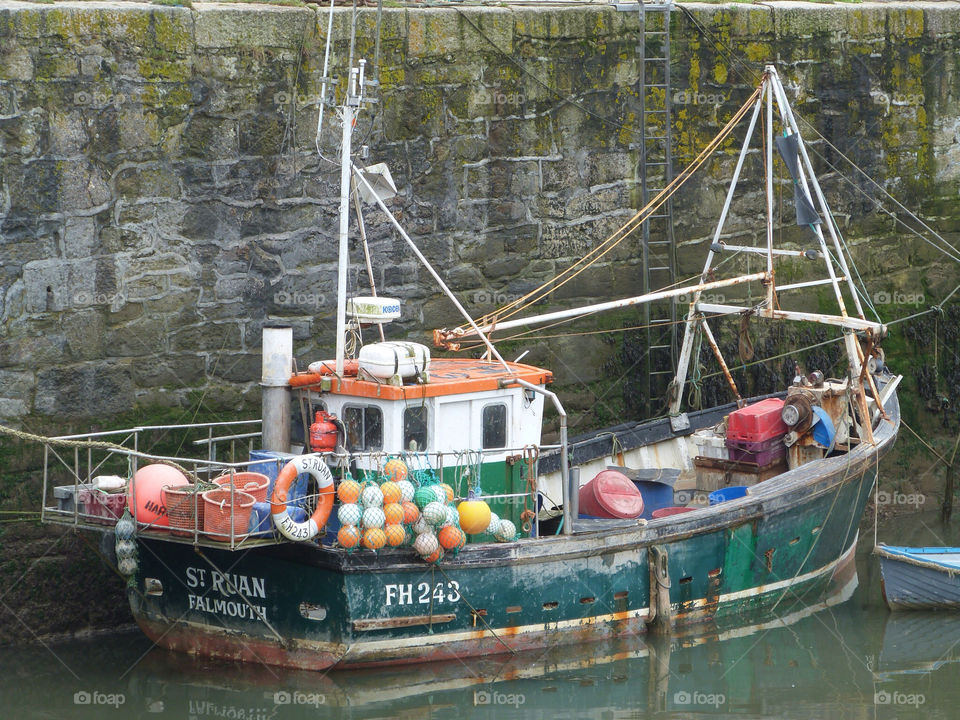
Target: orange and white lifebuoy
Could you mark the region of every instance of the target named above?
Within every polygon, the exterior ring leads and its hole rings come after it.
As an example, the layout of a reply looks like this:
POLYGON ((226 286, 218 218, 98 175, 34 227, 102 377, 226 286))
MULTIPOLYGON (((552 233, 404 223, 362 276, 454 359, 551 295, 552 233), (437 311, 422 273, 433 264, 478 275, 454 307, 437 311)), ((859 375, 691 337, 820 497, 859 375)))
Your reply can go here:
POLYGON ((281 470, 276 480, 270 500, 272 518, 275 525, 283 536, 293 541, 308 541, 315 537, 328 520, 334 504, 334 483, 332 475, 321 455, 301 455, 291 460, 281 470), (306 522, 296 522, 290 518, 286 502, 289 489, 299 474, 308 473, 317 481, 319 497, 316 509, 311 517, 306 522))

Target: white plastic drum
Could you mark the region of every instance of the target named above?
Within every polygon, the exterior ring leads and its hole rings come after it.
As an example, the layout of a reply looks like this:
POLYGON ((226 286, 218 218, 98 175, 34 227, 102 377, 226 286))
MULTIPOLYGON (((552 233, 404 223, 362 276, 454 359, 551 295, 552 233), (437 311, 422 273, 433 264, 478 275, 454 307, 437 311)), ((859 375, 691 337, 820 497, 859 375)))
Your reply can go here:
POLYGON ((408 378, 426 372, 430 363, 430 349, 423 344, 401 341, 368 344, 362 347, 359 353, 359 368, 373 377, 380 379, 388 379, 398 375, 402 378, 408 378))

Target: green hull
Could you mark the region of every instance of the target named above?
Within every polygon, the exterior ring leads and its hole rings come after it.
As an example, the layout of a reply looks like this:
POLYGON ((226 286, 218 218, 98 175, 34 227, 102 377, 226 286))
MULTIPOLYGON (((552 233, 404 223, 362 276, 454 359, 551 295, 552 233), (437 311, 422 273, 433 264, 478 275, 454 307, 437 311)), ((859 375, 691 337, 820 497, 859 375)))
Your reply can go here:
POLYGON ((133 612, 144 631, 161 646, 182 651, 310 669, 405 663, 525 649, 644 632, 651 614, 651 547, 666 557, 670 607, 666 619, 676 627, 747 615, 801 598, 809 603, 821 597, 850 569, 859 521, 874 481, 878 458, 894 441, 895 425, 875 448, 861 447, 846 455, 802 466, 758 486, 746 498, 641 525, 499 544, 469 544, 457 558, 427 566, 409 549, 349 552, 307 544, 270 545, 239 552, 140 538, 139 567, 130 596, 133 612))

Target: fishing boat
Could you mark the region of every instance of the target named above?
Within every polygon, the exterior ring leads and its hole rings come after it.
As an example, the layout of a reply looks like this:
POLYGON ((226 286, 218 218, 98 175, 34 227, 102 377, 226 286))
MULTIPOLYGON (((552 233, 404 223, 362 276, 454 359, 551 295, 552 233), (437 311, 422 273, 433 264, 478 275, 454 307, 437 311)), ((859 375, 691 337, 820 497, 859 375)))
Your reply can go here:
POLYGON ((747 125, 738 161, 702 272, 689 283, 586 307, 518 317, 520 307, 545 297, 536 292, 488 317, 472 318, 385 204, 395 189, 386 167, 355 165, 351 148, 352 120, 365 104, 364 63, 352 67, 341 104, 342 145, 336 353, 297 372, 290 327, 263 327, 262 418, 209 424, 137 428, 45 439, 43 521, 95 529, 113 528, 118 569, 129 578, 129 601, 135 621, 158 646, 187 653, 306 669, 371 667, 502 653, 679 628, 781 607, 785 599, 815 603, 851 571, 862 513, 883 457, 895 443, 900 423, 897 382, 881 360, 882 323, 866 318, 847 256, 775 67, 766 66, 761 82, 709 147, 627 223, 567 271, 566 279, 624 239, 686 182, 737 128, 747 125), (567 415, 546 368, 503 359, 494 333, 683 296, 690 300, 667 415, 568 439, 567 415), (460 328, 431 330, 435 350, 403 338, 388 341, 389 323, 402 313, 400 300, 378 296, 371 277, 370 295, 347 298, 348 225, 351 203, 378 207, 465 319, 460 328), (722 316, 819 323, 841 332, 848 370, 838 379, 801 371, 779 394, 743 399, 709 325, 722 316), (764 115, 765 244, 734 244, 723 230, 760 116, 764 115), (688 369, 702 351, 716 359, 731 390, 731 403, 704 410, 683 410, 688 369), (780 247, 774 241, 774 146, 793 181, 797 221, 806 231, 804 243, 780 247), (789 308, 797 291, 820 285, 832 290, 834 315, 789 308), (197 455, 165 456, 143 451, 155 435, 181 436, 197 455), (804 262, 817 278, 777 285, 775 269, 782 262, 804 262), (733 294, 750 282, 764 288, 760 301, 709 302, 717 289, 733 294), (761 271, 725 273, 729 258, 759 258, 761 271), (544 417, 551 407, 558 418, 557 441, 543 442, 544 417), (482 357, 454 355, 471 340, 480 345, 482 357), (297 418, 305 437, 293 438, 297 418))
POLYGON ((880 544, 873 551, 879 557, 881 573, 881 587, 885 602, 891 611, 953 609, 960 609, 960 547, 905 547, 880 544))

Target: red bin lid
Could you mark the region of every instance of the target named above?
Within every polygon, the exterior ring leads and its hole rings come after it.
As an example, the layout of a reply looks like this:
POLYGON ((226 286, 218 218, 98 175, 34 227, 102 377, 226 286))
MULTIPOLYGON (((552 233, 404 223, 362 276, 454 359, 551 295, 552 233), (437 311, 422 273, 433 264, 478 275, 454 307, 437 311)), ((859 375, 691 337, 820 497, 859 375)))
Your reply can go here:
POLYGON ((630 519, 639 517, 643 512, 644 505, 641 493, 630 479, 622 473, 612 470, 603 470, 581 489, 580 498, 580 506, 582 512, 614 518, 630 519), (584 504, 595 507, 593 512, 585 508, 584 504), (603 513, 598 512, 595 506, 599 506, 603 513))

